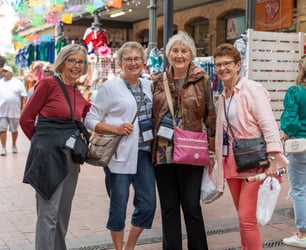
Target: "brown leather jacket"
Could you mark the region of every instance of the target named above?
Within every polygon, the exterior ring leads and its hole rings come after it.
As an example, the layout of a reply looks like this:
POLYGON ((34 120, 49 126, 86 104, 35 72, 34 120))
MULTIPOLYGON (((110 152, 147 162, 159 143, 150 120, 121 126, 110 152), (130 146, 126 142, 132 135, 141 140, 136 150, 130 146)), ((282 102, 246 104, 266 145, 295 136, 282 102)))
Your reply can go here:
MULTIPOLYGON (((214 152, 214 139, 216 127, 216 115, 211 86, 211 81, 206 73, 199 67, 191 63, 186 80, 182 88, 181 96, 182 108, 181 112, 183 121, 182 129, 192 131, 202 131, 202 121, 206 126, 208 131, 209 141, 209 149, 214 152)), ((153 77, 153 109, 152 114, 154 139, 152 147, 152 154, 154 163, 156 146, 156 135, 161 119, 165 114, 169 113, 169 109, 163 84, 163 72, 153 77)), ((173 103, 175 103, 175 86, 173 80, 173 72, 171 66, 166 71, 166 72, 173 103)))

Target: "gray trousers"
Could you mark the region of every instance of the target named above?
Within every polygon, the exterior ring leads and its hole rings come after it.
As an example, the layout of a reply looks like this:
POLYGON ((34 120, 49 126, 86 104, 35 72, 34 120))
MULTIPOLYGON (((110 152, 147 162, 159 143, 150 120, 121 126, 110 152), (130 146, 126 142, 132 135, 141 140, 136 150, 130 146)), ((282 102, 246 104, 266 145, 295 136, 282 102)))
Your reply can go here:
POLYGON ((36 193, 37 221, 36 225, 36 229, 35 250, 65 250, 67 249, 65 241, 65 237, 67 232, 71 210, 72 202, 75 193, 79 172, 80 166, 77 164, 75 164, 71 161, 69 168, 70 170, 68 174, 58 187, 55 192, 52 196, 50 200, 46 200, 42 198, 40 194, 36 193))

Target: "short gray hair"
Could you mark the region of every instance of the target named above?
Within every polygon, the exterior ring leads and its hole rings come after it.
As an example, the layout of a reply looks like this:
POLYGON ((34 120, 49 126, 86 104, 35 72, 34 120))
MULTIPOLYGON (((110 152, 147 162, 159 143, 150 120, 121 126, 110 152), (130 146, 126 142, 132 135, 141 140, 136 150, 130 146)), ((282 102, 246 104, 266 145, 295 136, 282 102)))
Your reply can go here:
POLYGON ((141 54, 141 58, 142 56, 143 61, 145 61, 145 51, 143 46, 138 42, 134 41, 132 41, 124 43, 121 47, 117 52, 116 60, 117 60, 118 65, 122 65, 122 63, 123 55, 127 52, 131 50, 138 50, 141 54))
POLYGON ((84 54, 84 69, 82 75, 85 75, 87 72, 88 68, 87 55, 87 51, 85 47, 79 44, 71 44, 64 46, 60 51, 55 60, 53 67, 53 71, 56 73, 61 73, 63 69, 63 65, 66 59, 71 55, 76 53, 81 50, 84 54))
POLYGON ((181 44, 189 48, 192 54, 193 60, 196 56, 196 47, 193 39, 187 33, 183 31, 179 31, 179 32, 171 37, 168 42, 166 46, 166 50, 165 51, 168 58, 169 58, 169 54, 171 49, 174 44, 181 44))

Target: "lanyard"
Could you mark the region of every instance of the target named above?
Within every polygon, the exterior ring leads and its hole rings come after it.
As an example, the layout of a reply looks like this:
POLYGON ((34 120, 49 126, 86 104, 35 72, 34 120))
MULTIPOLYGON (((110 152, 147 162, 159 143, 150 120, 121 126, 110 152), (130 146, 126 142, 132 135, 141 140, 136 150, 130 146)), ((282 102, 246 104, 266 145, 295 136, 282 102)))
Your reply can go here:
MULTIPOLYGON (((135 95, 136 90, 135 93, 127 80, 123 80, 126 85, 126 86, 130 91, 131 93, 134 97, 137 104, 140 104, 137 101, 137 99, 135 95)), ((144 95, 145 95, 143 92, 141 81, 138 79, 136 87, 136 89, 139 85, 140 91, 140 100, 144 99, 144 95)), ((143 102, 145 109, 146 115, 148 115, 147 110, 146 103, 145 101, 143 102)))
POLYGON ((229 125, 228 122, 228 116, 230 108, 231 103, 234 95, 234 90, 230 98, 229 102, 227 106, 227 107, 226 109, 225 98, 223 98, 224 104, 224 110, 225 116, 227 123, 226 135, 227 134, 228 134, 229 125))
MULTIPOLYGON (((228 129, 230 128, 233 138, 234 136, 234 135, 231 127, 229 121, 228 117, 231 103, 234 95, 234 89, 230 98, 229 103, 227 107, 227 108, 226 110, 225 97, 223 97, 224 109, 225 116, 227 123, 227 129, 226 133, 228 134, 228 129)), ((235 85, 237 85, 240 79, 240 78, 239 76, 235 85)))

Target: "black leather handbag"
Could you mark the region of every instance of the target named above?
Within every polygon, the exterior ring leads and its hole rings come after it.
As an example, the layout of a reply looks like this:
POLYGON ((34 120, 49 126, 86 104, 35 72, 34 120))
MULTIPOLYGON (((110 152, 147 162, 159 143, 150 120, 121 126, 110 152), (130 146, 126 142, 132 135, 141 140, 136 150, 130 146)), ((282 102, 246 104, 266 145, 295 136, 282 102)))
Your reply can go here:
POLYGON ((264 139, 265 138, 254 138, 250 139, 244 139, 234 140, 232 146, 234 154, 235 161, 237 166, 237 172, 240 172, 256 168, 264 168, 269 167, 269 162, 267 158, 266 147, 266 143, 264 139))
POLYGON ((76 121, 77 125, 79 129, 79 133, 76 139, 76 141, 74 147, 71 151, 71 157, 74 163, 83 164, 87 158, 89 141, 91 136, 91 135, 85 127, 83 123, 80 121, 76 121))
MULTIPOLYGON (((267 158, 266 143, 263 137, 258 138, 244 139, 235 139, 235 137, 227 116, 226 111, 225 115, 228 127, 234 139, 232 146, 233 151, 235 160, 237 167, 237 172, 241 172, 252 169, 259 168, 265 168, 269 167, 270 163, 267 158)), ((225 110, 225 98, 224 100, 224 109, 225 110)))

